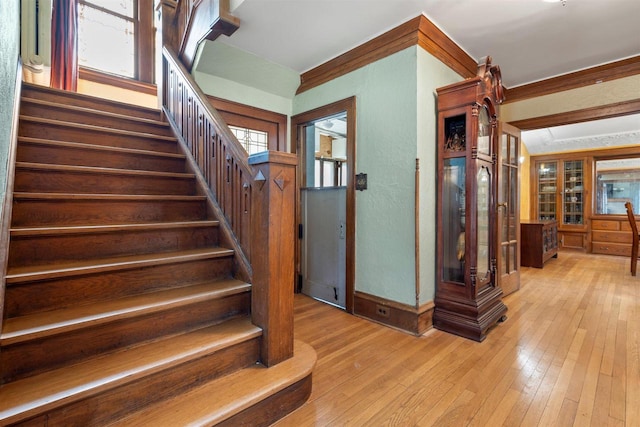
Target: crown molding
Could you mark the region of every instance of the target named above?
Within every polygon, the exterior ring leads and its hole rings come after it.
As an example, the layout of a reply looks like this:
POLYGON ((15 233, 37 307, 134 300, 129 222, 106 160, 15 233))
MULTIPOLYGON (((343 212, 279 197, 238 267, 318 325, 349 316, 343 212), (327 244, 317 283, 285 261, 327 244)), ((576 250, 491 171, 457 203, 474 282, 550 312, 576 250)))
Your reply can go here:
POLYGON ((515 102, 572 89, 575 89, 618 79, 634 75, 640 74, 640 55, 625 59, 583 70, 528 84, 507 89, 505 103, 515 102))
POLYGON ((423 15, 421 15, 345 53, 306 72, 301 75, 301 84, 297 90, 297 94, 301 93, 386 57, 411 46, 418 45, 431 54, 465 78, 476 76, 477 62, 467 54, 447 36, 423 15))
POLYGON ((537 117, 509 122, 512 125, 522 130, 530 130, 570 124, 634 114, 640 113, 640 100, 631 100, 573 111, 544 116, 537 117))

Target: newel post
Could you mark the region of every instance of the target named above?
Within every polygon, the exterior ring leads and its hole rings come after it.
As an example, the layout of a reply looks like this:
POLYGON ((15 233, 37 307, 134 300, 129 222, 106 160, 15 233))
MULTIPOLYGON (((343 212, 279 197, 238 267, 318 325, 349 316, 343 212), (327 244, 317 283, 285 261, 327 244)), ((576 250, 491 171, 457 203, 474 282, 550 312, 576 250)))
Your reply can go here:
POLYGON ((263 365, 272 366, 293 356, 293 315, 295 240, 295 203, 297 158, 295 154, 271 151, 249 156, 249 163, 253 168, 254 175, 251 194, 252 217, 251 222, 251 261, 253 273, 252 288, 252 322, 263 329, 261 356, 263 365))

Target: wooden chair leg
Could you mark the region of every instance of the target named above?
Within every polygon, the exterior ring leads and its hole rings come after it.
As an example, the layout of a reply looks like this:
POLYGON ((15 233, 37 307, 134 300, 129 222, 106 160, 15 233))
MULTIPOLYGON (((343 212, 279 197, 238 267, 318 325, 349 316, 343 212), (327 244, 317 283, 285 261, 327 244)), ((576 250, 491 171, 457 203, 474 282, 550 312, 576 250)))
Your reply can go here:
POLYGON ((636 276, 637 263, 638 259, 638 245, 634 245, 632 248, 631 263, 631 274, 632 276, 636 276))

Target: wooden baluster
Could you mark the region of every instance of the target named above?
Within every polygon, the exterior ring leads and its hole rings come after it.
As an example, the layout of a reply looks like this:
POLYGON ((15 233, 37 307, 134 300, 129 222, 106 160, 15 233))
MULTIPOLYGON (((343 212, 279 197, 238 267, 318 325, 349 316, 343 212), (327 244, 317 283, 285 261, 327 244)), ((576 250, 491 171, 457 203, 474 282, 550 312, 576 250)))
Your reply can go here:
POLYGON ((261 362, 267 366, 271 366, 293 356, 293 317, 295 226, 296 156, 289 153, 270 151, 249 156, 249 164, 253 166, 254 174, 251 193, 251 247, 253 275, 252 286, 252 321, 263 329, 263 345, 261 351, 261 362))

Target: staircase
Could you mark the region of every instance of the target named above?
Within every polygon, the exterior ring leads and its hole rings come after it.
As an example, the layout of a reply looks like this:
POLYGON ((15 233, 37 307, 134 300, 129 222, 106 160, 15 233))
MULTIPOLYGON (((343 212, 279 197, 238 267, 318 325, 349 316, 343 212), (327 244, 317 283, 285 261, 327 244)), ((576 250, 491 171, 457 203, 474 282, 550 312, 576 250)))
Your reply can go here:
POLYGON ((233 250, 221 246, 220 225, 168 124, 162 121, 158 111, 30 85, 23 85, 7 274, 5 278, 4 315, 0 338, 0 425, 168 425, 267 425, 301 405, 309 395, 315 354, 309 346, 296 341, 294 357, 267 369, 259 363, 262 331, 251 323, 251 285, 237 278, 233 250))

